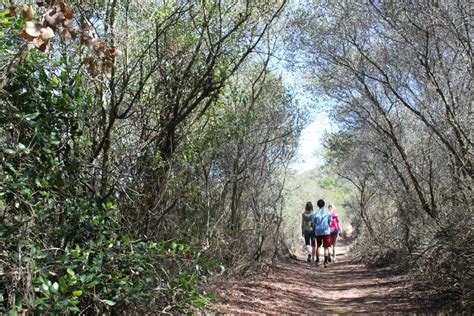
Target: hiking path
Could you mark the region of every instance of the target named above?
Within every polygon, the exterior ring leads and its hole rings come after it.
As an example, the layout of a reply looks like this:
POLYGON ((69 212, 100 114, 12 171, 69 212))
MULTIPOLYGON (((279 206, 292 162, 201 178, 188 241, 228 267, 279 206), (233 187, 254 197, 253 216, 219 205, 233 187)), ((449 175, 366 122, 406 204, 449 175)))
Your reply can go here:
POLYGON ((416 311, 412 300, 407 296, 406 277, 401 275, 395 275, 387 269, 371 269, 360 263, 354 262, 347 254, 350 246, 348 242, 342 241, 337 248, 337 263, 332 263, 325 269, 321 263, 318 267, 308 263, 303 252, 298 255, 297 260, 290 260, 275 267, 271 272, 232 281, 224 280, 213 280, 207 290, 213 292, 218 300, 208 307, 207 312, 214 313, 239 314, 243 313, 280 314, 347 313, 404 313, 416 311))

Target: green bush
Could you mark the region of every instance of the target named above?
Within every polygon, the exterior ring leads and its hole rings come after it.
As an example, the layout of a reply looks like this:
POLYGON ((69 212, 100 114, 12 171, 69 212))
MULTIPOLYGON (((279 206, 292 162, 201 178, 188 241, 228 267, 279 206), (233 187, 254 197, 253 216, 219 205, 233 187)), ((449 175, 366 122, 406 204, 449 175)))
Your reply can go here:
POLYGON ((89 144, 83 140, 84 122, 93 109, 93 99, 82 82, 80 74, 73 66, 73 61, 62 58, 54 64, 42 54, 32 49, 26 56, 14 77, 5 88, 8 97, 1 102, 0 114, 2 154, 0 169, 2 176, 0 197, 5 208, 0 229, 0 252, 3 268, 0 280, 0 288, 5 288, 7 295, 2 294, 0 312, 8 312, 13 315, 27 310, 46 314, 93 313, 109 313, 115 310, 147 311, 157 306, 168 306, 171 311, 185 311, 195 306, 203 306, 209 300, 200 294, 197 285, 204 280, 208 269, 194 268, 203 264, 196 251, 183 243, 132 239, 121 232, 118 222, 121 213, 113 199, 102 202, 87 191, 84 184, 90 180, 84 163, 89 144))

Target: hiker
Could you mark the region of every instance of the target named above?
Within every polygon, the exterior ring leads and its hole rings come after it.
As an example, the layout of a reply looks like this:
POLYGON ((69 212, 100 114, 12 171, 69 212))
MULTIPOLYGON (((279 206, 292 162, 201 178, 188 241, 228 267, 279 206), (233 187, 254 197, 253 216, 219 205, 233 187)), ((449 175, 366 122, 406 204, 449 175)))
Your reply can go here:
POLYGON ((342 233, 341 224, 339 220, 338 216, 336 212, 335 206, 329 203, 328 207, 328 211, 330 212, 332 220, 331 219, 330 228, 330 233, 332 249, 332 254, 333 258, 332 260, 335 264, 336 260, 336 253, 335 248, 338 235, 342 238, 342 233))
POLYGON ((315 237, 312 224, 313 214, 313 206, 311 202, 307 202, 306 204, 304 213, 302 215, 301 227, 303 236, 305 241, 305 246, 307 253, 307 261, 309 262, 314 261, 315 253, 315 237), (311 245, 311 250, 309 249, 311 245))
POLYGON ((314 230, 316 238, 317 245, 316 254, 316 264, 319 264, 319 256, 321 244, 324 249, 324 267, 327 267, 327 265, 330 261, 329 250, 330 245, 331 247, 330 226, 331 220, 332 220, 330 212, 324 208, 325 202, 321 199, 317 201, 317 205, 319 209, 314 213, 313 218, 313 222, 314 230))

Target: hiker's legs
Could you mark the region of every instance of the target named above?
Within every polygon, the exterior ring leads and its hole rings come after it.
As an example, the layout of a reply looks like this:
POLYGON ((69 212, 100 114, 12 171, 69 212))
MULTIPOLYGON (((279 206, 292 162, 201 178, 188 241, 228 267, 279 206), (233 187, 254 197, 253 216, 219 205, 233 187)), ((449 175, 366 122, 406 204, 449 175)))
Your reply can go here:
POLYGON ((306 231, 304 232, 305 246, 307 254, 307 262, 311 262, 312 258, 314 261, 314 233, 311 231, 306 231))
POLYGON ((312 253, 311 251, 312 256, 311 257, 313 262, 315 259, 315 253, 316 251, 315 236, 313 231, 311 237, 310 241, 311 239, 311 243, 312 253))
POLYGON ((311 237, 310 232, 306 232, 305 230, 304 235, 306 250, 307 254, 309 255, 311 254, 310 247, 310 241, 311 237))
POLYGON ((336 255, 335 249, 337 238, 337 232, 334 234, 333 232, 331 235, 332 252, 332 254, 335 261, 336 255))
POLYGON ((316 253, 316 262, 319 262, 320 253, 320 249, 323 241, 323 236, 316 236, 316 242, 317 246, 316 253))
POLYGON ((322 241, 324 249, 324 261, 325 267, 327 263, 330 262, 329 253, 329 247, 331 247, 331 239, 330 235, 323 235, 325 236, 321 236, 322 241))

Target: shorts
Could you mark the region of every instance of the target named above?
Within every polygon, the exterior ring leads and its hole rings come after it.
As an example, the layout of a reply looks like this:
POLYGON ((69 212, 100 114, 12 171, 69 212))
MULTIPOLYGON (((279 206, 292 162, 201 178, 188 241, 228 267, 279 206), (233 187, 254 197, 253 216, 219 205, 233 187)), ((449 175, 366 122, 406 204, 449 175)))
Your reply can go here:
POLYGON ((323 246, 323 248, 328 248, 332 246, 330 235, 319 235, 321 236, 316 236, 317 243, 317 247, 320 247, 322 244, 323 246))
POLYGON ((314 231, 305 231, 304 233, 305 245, 307 246, 311 244, 311 246, 315 246, 315 238, 314 231))
POLYGON ((340 231, 338 230, 333 230, 335 231, 331 231, 331 233, 330 233, 332 237, 339 235, 340 231))

